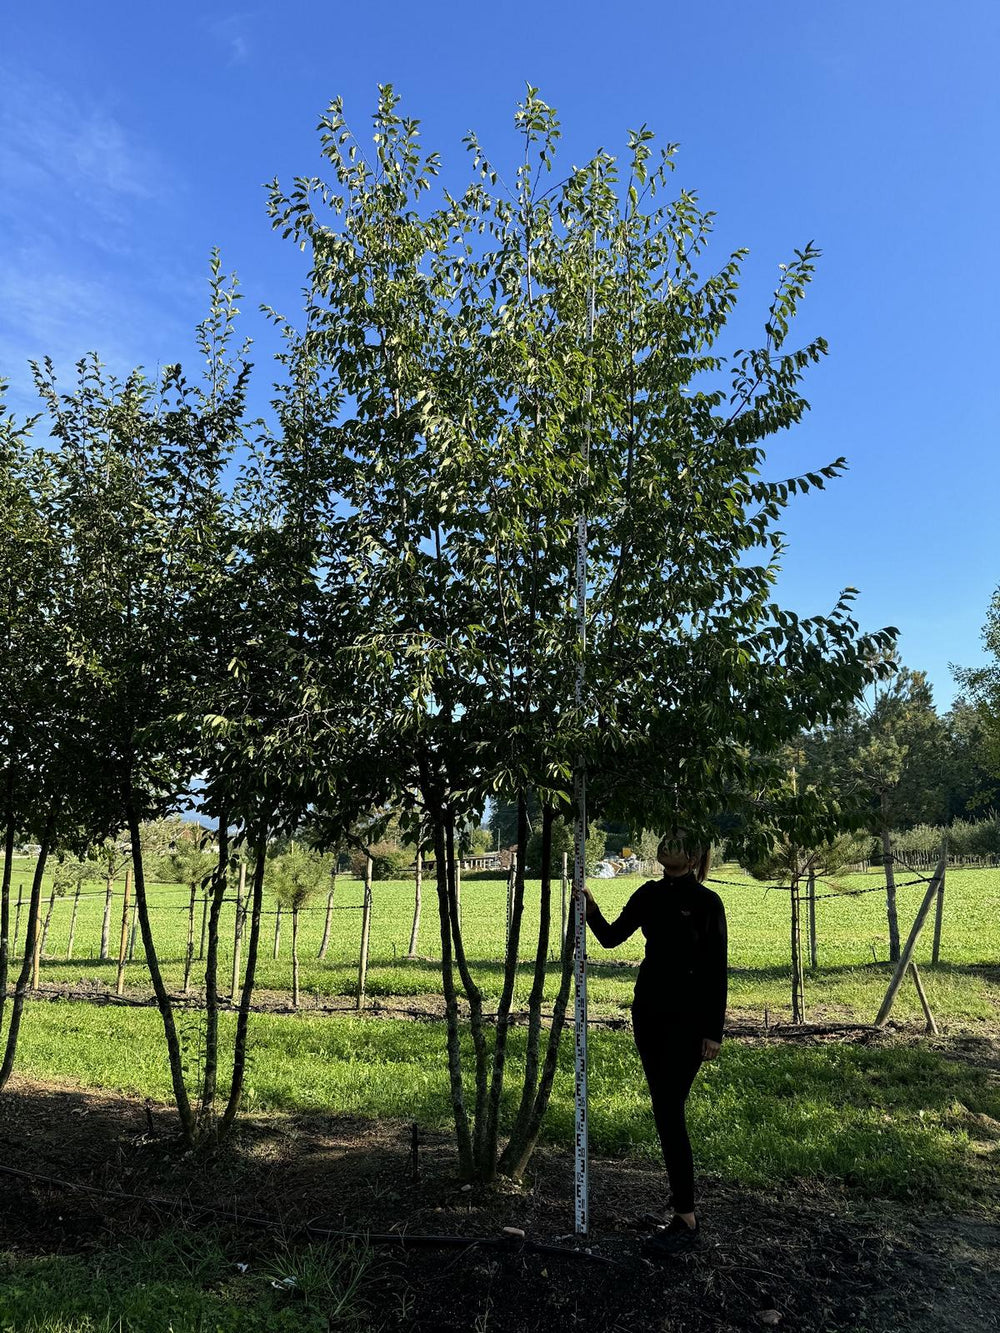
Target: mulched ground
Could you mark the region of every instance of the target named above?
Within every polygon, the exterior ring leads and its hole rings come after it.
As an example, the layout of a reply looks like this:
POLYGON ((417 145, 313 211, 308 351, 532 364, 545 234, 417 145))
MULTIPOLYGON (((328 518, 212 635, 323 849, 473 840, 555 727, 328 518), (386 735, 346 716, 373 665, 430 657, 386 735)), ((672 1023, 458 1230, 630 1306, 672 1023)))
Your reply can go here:
POLYGON ((209 1207, 282 1221, 289 1237, 306 1222, 335 1230, 450 1234, 469 1238, 467 1248, 386 1251, 380 1268, 377 1328, 432 1333, 528 1333, 556 1328, 608 1333, 702 1333, 773 1327, 811 1333, 943 1333, 1000 1328, 1000 1226, 988 1217, 911 1213, 898 1204, 855 1200, 847 1190, 804 1185, 764 1193, 708 1180, 702 1186, 703 1249, 663 1267, 642 1260, 636 1218, 662 1204, 663 1176, 650 1165, 597 1160, 593 1163, 590 1250, 611 1266, 568 1255, 533 1255, 513 1240, 504 1252, 484 1250, 473 1242, 511 1225, 531 1239, 581 1249, 572 1236, 571 1157, 550 1150, 537 1153, 524 1186, 464 1190, 456 1179, 448 1135, 422 1133, 414 1178, 409 1125, 312 1116, 256 1118, 245 1124, 234 1147, 209 1158, 179 1152, 170 1110, 123 1097, 15 1078, 0 1101, 0 1164, 100 1188, 184 1201, 185 1208, 132 1201, 0 1175, 0 1249, 32 1253, 84 1252, 180 1222, 217 1231, 252 1264, 264 1243, 261 1230, 207 1212, 209 1207))

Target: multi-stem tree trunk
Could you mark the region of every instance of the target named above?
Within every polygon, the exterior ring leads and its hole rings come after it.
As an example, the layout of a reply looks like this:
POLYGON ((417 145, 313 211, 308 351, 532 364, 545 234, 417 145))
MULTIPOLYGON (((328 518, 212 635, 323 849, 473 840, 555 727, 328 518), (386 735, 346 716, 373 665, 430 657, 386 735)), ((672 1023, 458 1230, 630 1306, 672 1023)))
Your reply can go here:
POLYGON ((112 910, 113 890, 113 877, 109 875, 106 881, 106 889, 102 923, 99 957, 100 961, 107 961, 110 942, 110 927, 112 910))
POLYGON ((893 856, 889 823, 888 796, 884 791, 880 798, 880 831, 886 887, 886 895, 890 961, 898 963, 900 956, 900 942, 893 856))
POLYGON ((24 954, 10 1009, 3 1062, 0 1066, 0 1092, 4 1089, 13 1068, 23 1007, 31 976, 36 946, 41 889, 45 866, 50 848, 57 813, 53 809, 41 838, 38 858, 32 880, 24 941, 24 954))
POLYGON ((411 959, 416 958, 418 943, 421 911, 423 859, 422 848, 418 847, 416 851, 415 863, 414 910, 407 957, 411 959))
POLYGON ((145 885, 143 853, 138 809, 130 791, 126 801, 126 817, 131 843, 133 876, 139 923, 155 998, 163 1023, 171 1080, 183 1136, 188 1143, 193 1145, 196 1137, 195 1118, 184 1079, 183 1059, 171 1000, 165 986, 153 937, 145 885))
POLYGON ((251 886, 250 925, 247 949, 247 959, 240 999, 234 1043, 233 1071, 228 1100, 218 1129, 219 1137, 229 1133, 235 1120, 242 1096, 246 1070, 246 1055, 249 1018, 255 979, 261 928, 264 877, 266 868, 267 836, 270 816, 264 815, 260 821, 253 850, 255 861, 251 886))
MULTIPOLYGON (((542 811, 541 846, 541 879, 539 913, 539 924, 532 985, 528 1000, 528 1022, 522 1090, 520 1103, 508 1144, 509 1156, 516 1159, 526 1137, 538 1085, 541 1024, 549 946, 551 903, 551 856, 552 828, 556 812, 546 805, 542 811)), ((505 1171, 509 1159, 506 1151, 501 1157, 500 1170, 505 1171)))
POLYGON ((218 990, 219 930, 223 903, 228 882, 229 860, 228 820, 224 814, 219 817, 218 836, 218 857, 211 888, 211 908, 209 916, 205 981, 206 995, 205 1065, 199 1117, 202 1133, 215 1133, 215 1101, 217 1088, 218 1062, 219 995, 218 990))
POLYGON ((524 905, 526 852, 528 837, 528 820, 526 799, 522 791, 518 796, 516 869, 504 968, 503 984, 497 1010, 496 1031, 489 1091, 487 1103, 483 1153, 484 1179, 490 1179, 494 1175, 499 1134, 499 1113, 503 1087, 511 1011, 516 983, 520 936, 524 905))

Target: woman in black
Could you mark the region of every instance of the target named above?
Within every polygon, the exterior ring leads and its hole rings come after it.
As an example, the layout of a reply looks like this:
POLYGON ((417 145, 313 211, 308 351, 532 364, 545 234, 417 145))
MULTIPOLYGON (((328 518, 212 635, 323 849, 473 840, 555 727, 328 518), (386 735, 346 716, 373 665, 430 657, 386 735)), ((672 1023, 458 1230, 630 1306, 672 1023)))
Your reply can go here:
POLYGON ((723 1037, 727 990, 727 933, 725 911, 721 898, 702 883, 709 868, 709 852, 691 854, 664 839, 656 857, 665 870, 662 879, 645 882, 632 894, 618 918, 609 924, 592 895, 587 890, 587 921, 599 942, 606 948, 615 948, 640 928, 646 940, 645 956, 638 972, 632 1013, 634 1036, 649 1088, 653 1112, 672 1193, 673 1219, 650 1243, 653 1250, 668 1253, 696 1245, 700 1232, 694 1210, 693 1158, 684 1115, 685 1102, 700 1064, 717 1057, 723 1037))

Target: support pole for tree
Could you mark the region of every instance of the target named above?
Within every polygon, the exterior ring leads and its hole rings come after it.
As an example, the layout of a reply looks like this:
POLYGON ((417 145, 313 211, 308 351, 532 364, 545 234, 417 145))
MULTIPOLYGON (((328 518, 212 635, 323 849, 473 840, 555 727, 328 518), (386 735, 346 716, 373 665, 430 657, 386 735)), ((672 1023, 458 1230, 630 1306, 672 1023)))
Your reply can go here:
POLYGON ((792 974, 791 995, 792 1024, 800 1024, 805 1021, 804 1002, 804 977, 802 957, 801 918, 801 895, 799 891, 799 877, 797 869, 792 876, 790 899, 791 970, 792 974))
POLYGON ((134 901, 132 907, 129 937, 128 948, 128 961, 132 962, 134 958, 135 945, 138 925, 138 906, 137 901, 134 901))
POLYGON ((203 960, 205 956, 207 919, 208 915, 208 895, 206 891, 203 896, 200 934, 199 961, 203 960))
POLYGON ((279 957, 280 947, 282 905, 279 900, 276 905, 275 920, 275 925, 272 956, 275 961, 279 957))
POLYGON ((18 884, 18 894, 16 906, 15 925, 12 947, 16 946, 18 940, 23 898, 23 884, 18 884))
POLYGON ((75 892, 69 929, 67 952, 67 961, 71 961, 73 952, 79 900, 81 895, 81 886, 78 881, 75 892))
POLYGON ((107 960, 110 946, 110 927, 113 893, 113 878, 109 875, 106 881, 106 888, 102 924, 99 957, 101 961, 107 960))
POLYGON ((120 997, 123 993, 124 972, 126 956, 128 925, 131 891, 131 870, 126 870, 125 875, 119 952, 115 994, 120 997))
POLYGON ((362 929, 359 962, 357 1009, 361 1011, 365 1002, 365 993, 368 962, 369 942, 372 900, 372 884, 373 862, 371 856, 366 855, 362 913, 362 929))
POLYGON ((415 863, 414 910, 408 953, 408 958, 416 958, 418 948, 422 891, 422 874, 423 866, 422 849, 418 847, 416 852, 415 863))
POLYGON ((187 937, 183 986, 183 991, 185 995, 189 993, 191 972, 193 960, 194 944, 194 930, 197 889, 197 883, 192 881, 190 885, 187 937))
POLYGON ((461 875, 462 867, 460 859, 456 859, 454 864, 456 907, 456 914, 459 930, 461 930, 462 919, 461 914, 461 875))
POLYGON ((245 896, 247 865, 245 860, 240 862, 236 901, 231 996, 232 1002, 236 1002, 240 981, 242 940, 243 924, 242 906, 245 896))
POLYGON ((934 1035, 938 1035, 938 1027, 929 1006, 922 982, 916 963, 911 960, 909 969, 911 973, 924 1014, 926 1023, 926 1031, 934 1035))
POLYGON ((38 949, 39 956, 45 956, 46 952, 46 945, 53 915, 57 894, 54 887, 50 894, 49 902, 41 932, 41 936, 38 949))
POLYGON ((810 966, 814 971, 818 966, 818 955, 816 921, 816 900, 815 871, 811 866, 808 873, 808 937, 810 961, 810 966))
POLYGON ((941 857, 944 863, 944 867, 936 901, 932 953, 932 965, 937 967, 940 957, 940 949, 943 921, 943 909, 946 884, 947 854, 947 836, 942 841, 941 857))
POLYGON ((292 906, 292 947, 291 951, 292 973, 292 1005, 296 1010, 299 1006, 299 971, 298 938, 299 912, 298 906, 292 906))
POLYGON ((34 944, 32 960, 32 967, 31 990, 38 989, 42 938, 42 927, 41 906, 40 899, 35 914, 34 944))
POLYGON ((942 857, 930 882, 899 960, 874 1024, 876 1028, 882 1027, 887 1020, 900 986, 909 967, 916 944, 935 896, 938 892, 945 870, 946 860, 942 857))

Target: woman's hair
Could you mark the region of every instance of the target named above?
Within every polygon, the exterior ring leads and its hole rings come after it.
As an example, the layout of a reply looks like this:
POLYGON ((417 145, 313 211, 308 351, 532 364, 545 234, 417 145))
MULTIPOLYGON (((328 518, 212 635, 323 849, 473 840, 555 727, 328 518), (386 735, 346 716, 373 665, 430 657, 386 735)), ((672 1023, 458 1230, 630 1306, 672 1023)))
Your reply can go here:
POLYGON ((682 835, 676 834, 672 836, 665 836, 661 839, 657 849, 657 860, 665 853, 672 853, 678 861, 687 860, 699 882, 703 882, 707 876, 711 865, 711 847, 688 847, 682 835))

